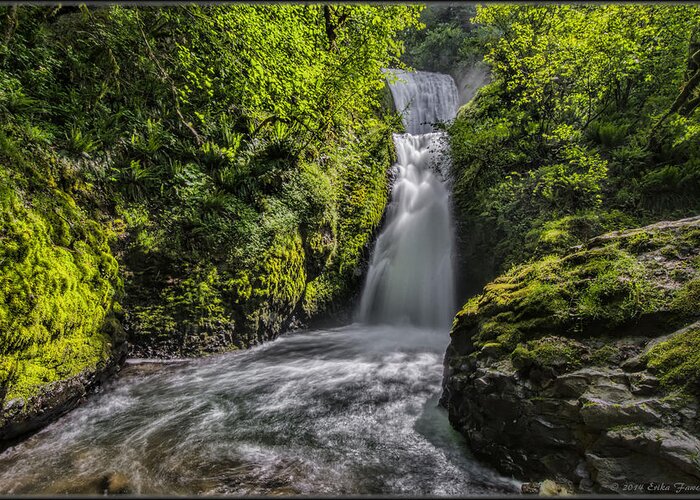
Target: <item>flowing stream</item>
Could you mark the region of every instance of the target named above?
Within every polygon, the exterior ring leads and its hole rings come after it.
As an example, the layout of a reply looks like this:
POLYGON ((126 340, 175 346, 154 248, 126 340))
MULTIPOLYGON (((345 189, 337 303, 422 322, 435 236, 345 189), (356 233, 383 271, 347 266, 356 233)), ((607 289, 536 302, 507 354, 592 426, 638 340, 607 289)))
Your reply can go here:
POLYGON ((441 391, 442 359, 449 340, 449 323, 455 311, 452 262, 453 240, 448 191, 439 172, 440 133, 433 132, 430 122, 452 119, 457 105, 456 89, 450 76, 419 72, 399 75, 406 81, 391 84, 397 109, 403 110, 407 134, 394 136, 398 154, 398 173, 382 233, 375 246, 359 312, 360 322, 339 328, 290 334, 253 349, 200 359, 166 363, 131 359, 121 373, 85 404, 0 455, 0 493, 19 494, 102 493, 110 482, 136 494, 406 494, 455 495, 518 492, 517 483, 498 475, 475 461, 437 403, 441 391))

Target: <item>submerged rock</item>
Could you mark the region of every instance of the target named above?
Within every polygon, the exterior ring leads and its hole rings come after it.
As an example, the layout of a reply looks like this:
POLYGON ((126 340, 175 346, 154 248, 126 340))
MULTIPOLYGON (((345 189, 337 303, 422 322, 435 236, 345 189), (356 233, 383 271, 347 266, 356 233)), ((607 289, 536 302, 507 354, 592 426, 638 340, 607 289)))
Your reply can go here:
POLYGON ((700 217, 599 236, 562 257, 549 257, 515 268, 486 285, 482 294, 470 300, 457 316, 451 334, 452 340, 446 354, 442 404, 447 407, 452 425, 466 437, 474 453, 503 472, 524 480, 542 480, 554 477, 571 482, 578 491, 620 492, 626 483, 697 483, 700 478, 700 428, 697 417, 700 372, 700 337, 698 280, 700 273, 700 217))
POLYGON ((122 473, 114 472, 105 476, 102 481, 102 489, 105 494, 129 494, 133 493, 129 478, 122 473))

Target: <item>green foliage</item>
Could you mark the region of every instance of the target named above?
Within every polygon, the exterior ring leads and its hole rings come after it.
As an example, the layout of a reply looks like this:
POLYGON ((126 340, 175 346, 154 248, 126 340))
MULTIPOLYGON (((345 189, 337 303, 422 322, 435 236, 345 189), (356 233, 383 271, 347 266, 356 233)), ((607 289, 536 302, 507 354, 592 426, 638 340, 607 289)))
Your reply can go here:
POLYGON ((123 278, 125 319, 132 341, 169 340, 177 346, 192 337, 223 333, 237 346, 247 346, 279 333, 292 313, 321 314, 347 297, 357 283, 356 271, 386 204, 386 172, 392 161, 390 131, 396 120, 382 108, 386 83, 381 68, 402 66, 399 33, 418 24, 419 7, 391 5, 235 5, 159 7, 101 6, 0 8, 6 43, 0 45, 0 149, 8 193, 0 209, 1 267, 5 309, 0 309, 0 331, 5 348, 0 375, 12 378, 10 395, 35 393, 41 384, 67 377, 104 361, 113 340, 112 301, 123 278), (117 237, 95 221, 109 221, 117 237), (69 362, 55 361, 72 352, 69 362))
POLYGON ((479 40, 486 45, 485 62, 491 66, 492 79, 461 112, 448 130, 453 160, 454 197, 460 231, 468 234, 471 227, 491 226, 491 241, 483 246, 493 250, 501 271, 532 256, 561 251, 566 246, 580 244, 583 240, 560 228, 572 217, 600 221, 592 226, 598 233, 642 224, 663 218, 677 218, 694 214, 700 209, 700 186, 698 172, 698 114, 674 115, 658 126, 658 118, 670 107, 685 79, 690 36, 700 21, 700 9, 694 6, 552 5, 479 5, 472 21, 478 26, 479 40), (612 220, 606 214, 621 214, 612 220))
POLYGON ((593 121, 588 125, 587 132, 591 141, 609 148, 613 148, 624 144, 626 139, 629 134, 629 124, 619 124, 607 122, 593 121))
POLYGON ((421 25, 407 29, 402 35, 406 50, 402 58, 405 63, 420 70, 454 74, 483 58, 484 45, 481 39, 482 33, 469 20, 475 15, 476 9, 474 5, 460 5, 456 4, 446 5, 428 4, 421 12, 420 19, 421 25))

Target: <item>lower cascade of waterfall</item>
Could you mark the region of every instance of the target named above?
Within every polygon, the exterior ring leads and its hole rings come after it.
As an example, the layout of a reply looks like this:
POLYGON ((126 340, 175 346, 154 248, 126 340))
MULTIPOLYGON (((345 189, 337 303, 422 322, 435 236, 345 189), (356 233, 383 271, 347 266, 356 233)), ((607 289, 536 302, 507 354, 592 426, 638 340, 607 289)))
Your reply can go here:
POLYGON ((356 495, 360 494, 457 495, 520 493, 519 482, 503 477, 473 459, 462 437, 450 425, 445 410, 437 405, 441 390, 443 362, 454 305, 452 256, 454 245, 448 190, 439 172, 441 137, 427 122, 452 119, 456 106, 454 83, 449 76, 418 72, 403 75, 404 82, 391 85, 399 109, 409 110, 404 117, 408 134, 395 135, 398 172, 384 226, 373 252, 360 310, 363 322, 333 329, 293 333, 246 351, 175 362, 130 359, 123 371, 84 404, 32 436, 0 453, 0 494, 100 494, 107 492, 159 495, 229 494, 240 495, 356 495))
POLYGON ((360 317, 362 321, 394 324, 401 323, 449 328, 455 310, 453 258, 453 231, 449 202, 449 194, 441 175, 432 168, 441 157, 441 133, 428 133, 419 135, 403 134, 394 136, 398 159, 398 173, 392 192, 392 200, 387 210, 385 225, 376 242, 360 304, 360 317))

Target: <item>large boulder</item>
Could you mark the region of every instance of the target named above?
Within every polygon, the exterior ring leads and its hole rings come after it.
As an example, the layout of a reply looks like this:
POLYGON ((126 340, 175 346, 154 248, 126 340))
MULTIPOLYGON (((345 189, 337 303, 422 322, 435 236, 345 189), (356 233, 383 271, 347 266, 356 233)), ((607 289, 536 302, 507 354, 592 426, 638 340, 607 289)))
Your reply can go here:
POLYGON ((442 404, 448 409, 451 423, 466 437, 474 453, 502 471, 524 480, 556 479, 573 484, 580 491, 622 491, 646 493, 658 482, 694 484, 700 477, 697 413, 700 384, 700 289, 700 217, 607 234, 593 239, 562 256, 550 256, 514 268, 494 280, 464 306, 455 319, 446 356, 442 404))

